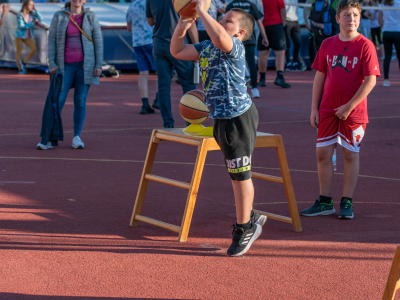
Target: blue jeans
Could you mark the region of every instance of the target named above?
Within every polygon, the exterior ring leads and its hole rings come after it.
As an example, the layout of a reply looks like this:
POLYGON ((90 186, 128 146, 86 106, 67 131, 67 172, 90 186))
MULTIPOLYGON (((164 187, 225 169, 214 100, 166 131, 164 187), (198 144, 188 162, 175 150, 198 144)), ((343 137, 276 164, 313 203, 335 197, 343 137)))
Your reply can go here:
POLYGON ((73 82, 75 86, 74 97, 74 111, 73 115, 74 125, 74 136, 80 136, 83 126, 85 120, 86 112, 86 100, 90 85, 84 85, 84 75, 83 62, 78 62, 74 63, 66 63, 65 66, 63 88, 59 96, 59 105, 60 115, 66 101, 68 93, 71 88, 73 82))
POLYGON ((174 126, 174 121, 171 110, 171 97, 170 97, 172 73, 172 67, 174 66, 182 85, 183 93, 185 93, 191 90, 195 90, 197 86, 193 82, 193 75, 194 65, 192 61, 186 61, 175 59, 170 53, 170 45, 165 42, 155 41, 153 44, 153 55, 156 67, 158 79, 158 97, 160 110, 163 120, 163 126, 166 127, 174 126))

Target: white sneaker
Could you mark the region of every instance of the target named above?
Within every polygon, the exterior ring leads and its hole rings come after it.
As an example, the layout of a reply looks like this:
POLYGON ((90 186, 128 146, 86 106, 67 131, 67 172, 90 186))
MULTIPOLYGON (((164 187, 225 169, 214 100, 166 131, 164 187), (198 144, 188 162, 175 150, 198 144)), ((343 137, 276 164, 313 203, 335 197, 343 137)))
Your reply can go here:
POLYGON ((389 87, 390 85, 390 81, 387 79, 385 79, 383 85, 385 87, 389 87))
POLYGON ((37 145, 37 149, 39 150, 43 150, 52 149, 53 147, 50 141, 45 145, 44 145, 40 143, 37 145))
POLYGON ((76 149, 84 149, 84 144, 81 140, 79 136, 75 136, 72 141, 72 147, 76 149))
POLYGON ((260 94, 258 88, 252 88, 251 91, 252 98, 259 98, 260 96, 260 94))

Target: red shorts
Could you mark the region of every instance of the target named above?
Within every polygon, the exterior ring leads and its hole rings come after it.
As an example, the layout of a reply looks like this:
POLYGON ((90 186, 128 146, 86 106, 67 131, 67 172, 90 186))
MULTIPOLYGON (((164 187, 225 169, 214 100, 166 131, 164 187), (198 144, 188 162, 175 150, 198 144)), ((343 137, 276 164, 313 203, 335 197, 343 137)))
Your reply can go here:
POLYGON ((322 147, 338 143, 343 147, 353 152, 359 152, 362 141, 365 133, 367 123, 355 123, 341 120, 337 117, 333 115, 320 120, 318 127, 317 143, 317 147, 322 147))

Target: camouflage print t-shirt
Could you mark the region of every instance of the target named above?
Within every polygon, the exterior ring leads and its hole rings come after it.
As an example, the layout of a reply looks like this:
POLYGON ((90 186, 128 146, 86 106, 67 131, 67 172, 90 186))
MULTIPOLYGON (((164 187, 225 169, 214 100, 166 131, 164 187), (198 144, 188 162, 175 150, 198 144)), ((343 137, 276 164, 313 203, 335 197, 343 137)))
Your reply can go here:
POLYGON ((210 39, 194 45, 200 56, 200 64, 202 71, 202 80, 206 104, 210 112, 210 117, 214 119, 230 119, 242 114, 249 109, 252 103, 250 96, 247 93, 247 88, 245 82, 245 50, 242 42, 232 36, 233 44, 233 50, 229 53, 225 53, 214 45, 210 39))

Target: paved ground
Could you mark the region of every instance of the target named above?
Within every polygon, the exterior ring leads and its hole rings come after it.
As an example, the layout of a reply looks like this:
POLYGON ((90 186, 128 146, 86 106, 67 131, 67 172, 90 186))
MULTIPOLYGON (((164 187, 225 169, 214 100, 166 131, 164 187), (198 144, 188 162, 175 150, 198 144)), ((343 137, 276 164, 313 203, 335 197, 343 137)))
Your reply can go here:
MULTIPOLYGON (((0 69, 1 118, 0 124, 0 299, 9 299, 269 299, 381 299, 395 248, 399 243, 400 181, 400 141, 398 131, 400 127, 400 77, 396 64, 392 64, 391 87, 383 88, 381 78, 368 100, 370 120, 361 153, 361 174, 354 198, 355 219, 339 220, 336 215, 312 218, 301 217, 303 233, 294 233, 291 225, 270 220, 266 224, 262 235, 245 257, 231 259, 225 255, 230 239, 235 212, 231 187, 220 152, 213 152, 208 155, 187 243, 177 243, 177 234, 141 223, 137 229, 128 226, 152 129, 162 126, 160 113, 146 116, 138 114, 141 105, 137 85, 138 76, 134 74, 101 80, 101 86, 92 86, 89 93, 87 118, 82 136, 85 146, 84 150, 71 149, 73 108, 71 94, 63 113, 65 139, 56 150, 38 151, 35 147, 38 142, 43 107, 48 87, 48 76, 37 73, 26 76, 15 75, 15 71, 0 69)), ((268 87, 260 89, 262 97, 255 101, 260 115, 259 131, 281 134, 284 141, 299 210, 308 207, 318 195, 315 149, 316 132, 308 123, 313 72, 285 74, 293 88, 284 91, 271 83, 276 72, 267 73, 268 87)), ((186 191, 151 182, 143 211, 144 215, 179 225, 186 200, 186 191)), ((166 142, 159 146, 153 174, 189 182, 196 153, 192 147, 166 142)), ((283 186, 255 180, 256 193, 255 208, 289 216, 283 186)), ((279 175, 277 158, 273 149, 261 149, 254 152, 253 165, 258 172, 279 175)), ((334 201, 337 209, 341 195, 343 165, 342 154, 338 150, 338 167, 334 183, 334 201)), ((185 125, 178 112, 178 102, 183 92, 175 82, 172 86, 173 112, 177 128, 185 125)), ((155 76, 150 77, 151 98, 154 98, 155 76)))

